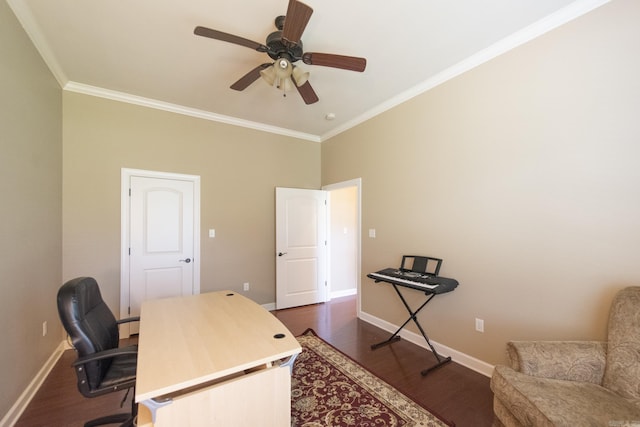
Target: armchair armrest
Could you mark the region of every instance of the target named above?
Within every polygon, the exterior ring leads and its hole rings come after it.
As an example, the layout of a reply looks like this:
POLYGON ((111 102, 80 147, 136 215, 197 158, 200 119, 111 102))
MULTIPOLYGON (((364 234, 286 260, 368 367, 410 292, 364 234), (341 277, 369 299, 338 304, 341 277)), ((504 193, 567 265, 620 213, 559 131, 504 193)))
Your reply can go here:
POLYGON ((607 347, 605 342, 591 341, 512 341, 507 344, 507 352, 513 369, 528 375, 540 377, 601 384, 605 368, 607 347))
POLYGON ((72 366, 74 367, 85 364, 89 362, 113 358, 126 355, 135 355, 138 353, 137 346, 131 346, 111 349, 100 352, 94 353, 86 356, 80 357, 73 362, 72 366))

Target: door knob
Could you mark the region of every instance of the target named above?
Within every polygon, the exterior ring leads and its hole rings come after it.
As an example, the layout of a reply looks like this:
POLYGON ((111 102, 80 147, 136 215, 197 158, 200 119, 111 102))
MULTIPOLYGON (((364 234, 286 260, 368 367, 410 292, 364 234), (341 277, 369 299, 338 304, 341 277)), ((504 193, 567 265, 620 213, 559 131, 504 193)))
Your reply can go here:
POLYGON ((185 258, 187 259, 183 259, 179 260, 179 262, 183 262, 187 263, 187 264, 191 262, 191 258, 185 258))
POLYGON ((287 254, 287 252, 279 252, 278 255, 280 257, 287 254))

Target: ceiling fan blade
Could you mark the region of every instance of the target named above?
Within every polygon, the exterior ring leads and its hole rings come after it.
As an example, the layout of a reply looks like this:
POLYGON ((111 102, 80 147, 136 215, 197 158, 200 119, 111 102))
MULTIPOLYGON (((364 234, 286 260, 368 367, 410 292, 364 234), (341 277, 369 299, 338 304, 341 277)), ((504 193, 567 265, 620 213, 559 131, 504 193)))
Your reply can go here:
POLYGON ((304 100, 305 104, 309 105, 314 103, 318 101, 319 99, 315 92, 308 81, 303 84, 304 85, 299 86, 295 85, 299 93, 304 100))
POLYGON ((241 91, 245 89, 259 78, 260 78, 260 71, 272 65, 271 63, 266 63, 258 66, 251 70, 232 85, 231 84, 230 88, 238 91, 241 91))
POLYGON ((302 35, 308 23, 313 12, 312 8, 305 4, 296 0, 290 0, 286 14, 284 25, 282 32, 282 39, 287 42, 297 45, 300 41, 302 35))
POLYGON ((312 53, 308 52, 303 54, 302 60, 305 64, 312 65, 317 65, 343 69, 348 70, 362 72, 366 69, 366 59, 364 58, 331 54, 319 53, 312 53))
POLYGON ((196 26, 194 30, 194 34, 201 36, 210 38, 235 44, 247 47, 251 49, 255 50, 259 52, 268 52, 268 47, 260 43, 249 40, 242 37, 237 36, 219 31, 200 26, 196 26))

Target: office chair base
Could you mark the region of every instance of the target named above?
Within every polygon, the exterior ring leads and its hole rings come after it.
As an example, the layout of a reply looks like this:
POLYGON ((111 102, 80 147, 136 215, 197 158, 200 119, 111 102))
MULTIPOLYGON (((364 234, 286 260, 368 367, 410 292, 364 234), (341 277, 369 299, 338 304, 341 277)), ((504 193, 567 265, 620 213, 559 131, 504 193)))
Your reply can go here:
POLYGON ((128 427, 134 425, 133 421, 134 421, 135 416, 129 413, 122 413, 103 417, 92 420, 85 423, 83 427, 92 427, 111 424, 120 423, 120 427, 128 427))

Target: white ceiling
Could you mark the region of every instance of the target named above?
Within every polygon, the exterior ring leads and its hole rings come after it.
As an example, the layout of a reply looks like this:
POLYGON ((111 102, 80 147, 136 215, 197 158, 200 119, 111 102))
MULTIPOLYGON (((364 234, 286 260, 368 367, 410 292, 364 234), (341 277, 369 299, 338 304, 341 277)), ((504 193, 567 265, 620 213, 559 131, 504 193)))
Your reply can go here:
POLYGON ((322 141, 479 64, 599 6, 607 0, 302 0, 315 10, 302 38, 305 51, 367 57, 367 68, 363 73, 297 63, 299 67, 311 73, 310 81, 320 101, 306 106, 297 92, 282 93, 259 79, 241 93, 228 87, 257 65, 271 61, 268 56, 245 47, 193 35, 193 28, 199 25, 234 34, 261 43, 274 30, 274 17, 286 14, 288 0, 138 0, 120 1, 98 0, 7 0, 41 54, 64 89, 116 99, 316 141, 322 141), (324 119, 329 112, 335 115, 334 121, 324 119))

